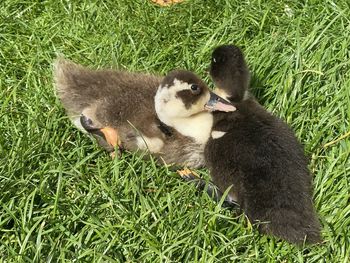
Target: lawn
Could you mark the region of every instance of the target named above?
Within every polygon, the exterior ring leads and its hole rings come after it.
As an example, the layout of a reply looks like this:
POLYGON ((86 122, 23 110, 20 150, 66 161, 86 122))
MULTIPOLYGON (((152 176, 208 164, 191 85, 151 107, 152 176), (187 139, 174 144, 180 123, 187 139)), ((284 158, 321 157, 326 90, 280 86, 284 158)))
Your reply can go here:
MULTIPOLYGON (((144 0, 66 1, 2 0, 0 7, 0 262, 260 262, 350 262, 350 137, 344 136, 350 131, 350 5, 348 0, 326 1, 194 0, 163 8, 144 0), (204 194, 198 194, 194 186, 182 181, 175 173, 150 161, 144 161, 138 155, 127 153, 122 158, 113 160, 91 139, 74 128, 67 118, 63 108, 54 93, 52 82, 52 61, 59 54, 92 68, 123 68, 133 71, 165 73, 177 67, 195 71, 213 87, 205 70, 209 64, 211 52, 216 45, 234 43, 243 48, 253 76, 251 90, 266 108, 287 121, 305 147, 313 177, 315 206, 323 227, 324 244, 300 247, 259 234, 244 216, 223 208, 204 194)), ((200 170, 199 173, 208 178, 207 170, 200 170)))

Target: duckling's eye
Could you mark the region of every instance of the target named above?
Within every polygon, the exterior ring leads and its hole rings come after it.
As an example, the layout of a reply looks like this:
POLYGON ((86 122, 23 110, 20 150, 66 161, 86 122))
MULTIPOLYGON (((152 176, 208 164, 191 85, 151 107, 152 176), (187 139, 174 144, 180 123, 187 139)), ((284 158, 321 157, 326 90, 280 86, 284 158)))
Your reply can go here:
POLYGON ((196 95, 200 94, 201 90, 202 89, 198 86, 200 85, 194 84, 192 84, 190 88, 191 88, 191 90, 192 94, 196 95))
POLYGON ((192 92, 193 91, 197 91, 198 89, 199 88, 197 84, 192 84, 191 87, 192 92))

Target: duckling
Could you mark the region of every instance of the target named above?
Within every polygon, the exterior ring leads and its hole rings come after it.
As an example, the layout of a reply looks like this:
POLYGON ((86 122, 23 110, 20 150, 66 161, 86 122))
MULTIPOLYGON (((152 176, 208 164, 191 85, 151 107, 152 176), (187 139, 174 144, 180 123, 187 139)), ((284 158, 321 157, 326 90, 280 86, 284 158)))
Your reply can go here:
MULTIPOLYGON (((185 88, 189 91, 195 87, 202 92, 207 92, 209 88, 195 74, 187 71, 172 71, 165 77, 146 74, 114 70, 91 70, 64 59, 57 59, 54 65, 54 76, 57 93, 72 122, 81 130, 93 134, 98 140, 99 144, 109 151, 113 151, 116 146, 130 151, 143 150, 152 154, 160 163, 172 164, 197 168, 204 166, 204 145, 209 137, 212 123, 212 115, 204 111, 204 97, 201 102, 202 113, 196 114, 187 111, 185 116, 180 114, 181 106, 174 96, 164 97, 164 90, 175 84, 173 95, 177 94, 175 90, 179 91, 179 97, 186 93, 185 88), (168 110, 167 114, 155 110, 161 104, 169 104, 172 108, 168 110)), ((189 109, 195 106, 188 100, 182 104, 189 109)))
MULTIPOLYGON (((188 167, 197 167, 205 165, 204 160, 204 148, 210 136, 213 122, 213 118, 212 114, 207 112, 204 108, 206 101, 210 98, 219 100, 220 99, 217 95, 210 91, 206 84, 192 72, 181 70, 176 70, 167 74, 158 88, 154 100, 156 113, 159 120, 167 127, 171 129, 174 135, 171 139, 168 137, 162 150, 162 157, 177 163, 184 164, 188 167), (184 138, 191 138, 191 141, 185 141, 184 138), (200 159, 201 162, 197 164, 200 159)), ((233 107, 229 102, 222 102, 217 104, 221 111, 230 111, 233 107)))
MULTIPOLYGON (((155 96, 155 107, 158 118, 162 122, 167 126, 184 135, 197 139, 197 144, 195 148, 187 145, 182 149, 186 152, 185 158, 192 158, 199 154, 204 156, 204 147, 210 137, 213 123, 213 115, 205 110, 204 106, 208 100, 215 101, 217 109, 223 112, 235 111, 235 107, 230 103, 209 90, 207 86, 193 73, 186 71, 172 71, 164 79, 162 83, 159 87, 155 96)), ((185 180, 195 184, 198 190, 205 190, 210 197, 216 201, 221 200, 223 194, 215 185, 209 182, 209 185, 195 173, 188 169, 178 170, 178 174, 185 180)), ((224 207, 236 207, 237 203, 229 197, 226 196, 223 201, 224 207)), ((165 149, 171 149, 171 147, 164 147, 165 149)))
POLYGON ((134 133, 127 121, 134 123, 143 128, 145 141, 149 142, 150 151, 158 151, 162 146, 162 137, 158 130, 154 112, 153 99, 157 88, 161 82, 162 78, 158 76, 114 70, 90 70, 65 59, 59 58, 54 62, 54 80, 57 93, 72 122, 81 130, 85 132, 89 131, 96 135, 100 134, 100 142, 108 151, 112 151, 116 145, 111 145, 107 142, 103 142, 105 135, 109 142, 114 141, 120 144, 121 140, 125 144, 127 149, 134 150, 145 147, 144 141, 138 141, 133 137, 134 133), (110 133, 119 138, 109 138, 110 133), (121 131, 112 132, 117 126, 121 131), (129 133, 132 138, 131 140, 127 140, 129 133))
MULTIPOLYGON (((265 110, 254 98, 248 97, 244 98, 249 84, 249 73, 241 51, 237 46, 228 45, 216 48, 212 54, 210 74, 221 95, 232 101, 237 111, 227 113, 221 112, 214 112, 213 133, 217 135, 211 137, 205 147, 205 159, 213 181, 222 192, 231 187, 229 194, 240 206, 251 221, 260 223, 258 228, 262 233, 271 234, 296 244, 321 242, 320 225, 313 206, 312 197, 312 181, 303 148, 288 125, 265 110), (235 82, 238 78, 242 81, 235 82)), ((207 111, 217 111, 216 101, 210 100, 206 105, 207 111)))

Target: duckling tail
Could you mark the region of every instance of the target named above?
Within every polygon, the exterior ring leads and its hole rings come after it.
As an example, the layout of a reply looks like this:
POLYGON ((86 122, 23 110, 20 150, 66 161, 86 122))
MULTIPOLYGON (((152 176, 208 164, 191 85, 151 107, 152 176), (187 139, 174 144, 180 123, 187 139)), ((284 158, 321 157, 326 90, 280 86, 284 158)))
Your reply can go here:
POLYGON ((54 86, 57 96, 61 101, 64 107, 67 111, 69 115, 78 115, 82 112, 83 108, 87 106, 88 100, 92 99, 92 96, 89 97, 85 96, 84 92, 85 86, 80 83, 81 77, 81 73, 85 69, 81 66, 76 64, 62 57, 58 57, 53 64, 53 72, 54 86))
POLYGON ((62 92, 68 88, 67 85, 68 85, 70 81, 69 80, 70 75, 73 74, 73 71, 77 71, 77 69, 82 69, 82 67, 74 63, 73 62, 62 57, 59 57, 54 60, 53 67, 53 75, 55 87, 58 93, 62 92))
POLYGON ((273 235, 281 238, 295 244, 301 245, 305 243, 309 244, 320 243, 322 240, 320 232, 320 224, 313 210, 308 211, 304 211, 301 213, 293 211, 286 209, 279 209, 272 212, 269 217, 271 218, 270 222, 259 226, 259 230, 264 233, 273 235))

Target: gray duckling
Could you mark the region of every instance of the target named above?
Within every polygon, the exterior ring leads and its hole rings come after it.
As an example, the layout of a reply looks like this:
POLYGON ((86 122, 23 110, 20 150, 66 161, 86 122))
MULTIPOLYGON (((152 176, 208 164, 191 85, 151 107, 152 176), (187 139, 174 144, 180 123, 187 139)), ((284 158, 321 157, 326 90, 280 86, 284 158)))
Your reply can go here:
POLYGON ((57 59, 54 65, 54 73, 55 87, 58 95, 72 122, 81 130, 93 134, 102 146, 109 151, 113 151, 116 146, 130 151, 142 150, 155 156, 159 162, 197 168, 204 166, 204 146, 209 137, 213 118, 211 114, 203 110, 205 102, 201 101, 201 113, 192 114, 191 110, 198 105, 184 100, 182 105, 175 97, 169 96, 165 98, 162 91, 175 84, 172 95, 183 94, 197 86, 202 91, 209 91, 204 82, 191 72, 182 70, 169 73, 166 77, 115 70, 91 70, 64 59, 57 59), (156 112, 157 106, 167 103, 169 111, 164 112, 156 112), (182 107, 186 108, 185 115, 181 115, 182 107))
POLYGON ((241 51, 238 47, 231 45, 217 47, 212 54, 210 74, 221 96, 231 101, 236 108, 235 112, 223 113, 216 105, 218 101, 210 100, 205 107, 213 113, 214 119, 212 135, 205 147, 205 157, 213 182, 222 191, 230 188, 228 196, 239 204, 241 208, 252 222, 261 222, 257 228, 263 233, 271 234, 296 244, 321 242, 320 225, 312 201, 312 179, 307 166, 308 162, 304 154, 303 148, 288 125, 268 112, 247 92, 249 83, 249 71, 241 51))

